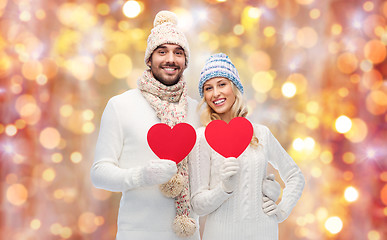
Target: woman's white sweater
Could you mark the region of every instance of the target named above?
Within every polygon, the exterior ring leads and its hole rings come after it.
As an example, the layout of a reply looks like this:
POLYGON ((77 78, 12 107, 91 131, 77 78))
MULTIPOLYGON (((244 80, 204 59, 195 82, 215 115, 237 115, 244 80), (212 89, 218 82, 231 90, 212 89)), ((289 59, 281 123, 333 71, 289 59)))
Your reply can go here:
POLYGON ((222 190, 219 170, 224 160, 222 156, 211 149, 205 139, 203 126, 197 130, 197 141, 189 159, 190 165, 191 203, 195 212, 200 215, 207 215, 203 236, 203 240, 259 240, 278 240, 278 223, 286 219, 303 192, 305 180, 299 168, 274 137, 267 127, 260 125, 254 124, 254 132, 259 141, 259 147, 249 146, 239 158, 240 162, 240 170, 237 175, 239 181, 237 189, 229 195, 222 190), (285 184, 282 199, 278 206, 283 211, 282 220, 274 216, 267 216, 262 209, 262 184, 265 177, 268 161, 276 168, 285 184))
MULTIPOLYGON (((141 186, 139 178, 141 167, 146 165, 153 159, 159 159, 149 147, 147 141, 147 132, 154 124, 161 123, 155 112, 138 89, 132 89, 110 99, 105 109, 102 117, 99 135, 96 147, 94 164, 91 169, 91 176, 93 184, 98 188, 116 192, 123 192, 119 207, 117 240, 126 240, 130 239, 137 240, 180 240, 172 230, 172 224, 176 214, 174 199, 163 196, 158 185, 152 186, 141 186)), ((195 100, 188 98, 187 122, 196 128, 199 124, 196 109, 197 104, 195 100)), ((183 239, 192 240, 199 240, 198 230, 193 237, 183 239)), ((193 216, 198 221, 197 215, 193 216)))

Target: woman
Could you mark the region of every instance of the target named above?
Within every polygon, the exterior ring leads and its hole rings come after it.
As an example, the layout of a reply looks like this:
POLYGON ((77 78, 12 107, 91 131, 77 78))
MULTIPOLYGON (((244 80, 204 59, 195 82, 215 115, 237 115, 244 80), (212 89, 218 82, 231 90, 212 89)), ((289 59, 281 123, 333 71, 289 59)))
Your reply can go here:
MULTIPOLYGON (((305 181, 300 169, 271 133, 267 127, 257 124, 253 124, 254 134, 250 144, 243 154, 237 158, 225 158, 212 150, 205 139, 204 133, 205 127, 197 129, 197 142, 190 156, 191 196, 191 203, 194 211, 201 216, 207 215, 203 236, 203 240, 237 240, 241 239, 248 240, 252 239, 269 240, 278 239, 278 224, 286 219, 302 194, 305 181), (277 205, 272 199, 268 198, 263 185, 268 162, 278 170, 285 185, 281 202, 277 205)), ((199 84, 199 92, 203 99, 202 104, 207 104, 201 115, 201 120, 204 126, 214 119, 220 119, 228 123, 235 117, 245 117, 247 113, 247 108, 242 98, 243 88, 236 69, 226 54, 220 53, 212 56, 208 59, 201 73, 201 78, 199 84)))

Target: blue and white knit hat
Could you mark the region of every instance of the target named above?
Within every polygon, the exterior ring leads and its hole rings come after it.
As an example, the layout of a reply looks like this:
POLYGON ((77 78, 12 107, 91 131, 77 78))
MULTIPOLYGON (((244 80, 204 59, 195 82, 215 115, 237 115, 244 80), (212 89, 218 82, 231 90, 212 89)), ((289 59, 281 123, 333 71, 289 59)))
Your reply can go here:
POLYGON ((234 83, 234 84, 240 91, 243 95, 244 90, 240 80, 238 72, 236 68, 227 55, 223 53, 218 53, 209 57, 206 62, 201 72, 199 84, 199 92, 202 99, 203 97, 203 86, 205 82, 213 78, 218 77, 223 77, 228 79, 234 83))

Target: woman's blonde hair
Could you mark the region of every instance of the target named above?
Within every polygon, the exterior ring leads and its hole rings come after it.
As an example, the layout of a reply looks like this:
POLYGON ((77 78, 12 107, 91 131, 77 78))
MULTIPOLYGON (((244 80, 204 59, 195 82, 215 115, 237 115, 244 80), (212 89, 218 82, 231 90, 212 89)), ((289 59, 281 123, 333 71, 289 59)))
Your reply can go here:
MULTIPOLYGON (((248 114, 248 110, 246 102, 238 88, 230 81, 230 82, 232 86, 232 90, 235 95, 235 101, 230 110, 231 112, 231 116, 232 118, 239 117, 244 117, 248 114)), ((203 125, 206 126, 213 120, 219 120, 221 119, 219 115, 207 104, 206 103, 205 99, 203 96, 202 100, 198 106, 198 111, 201 109, 204 104, 206 104, 205 108, 203 110, 200 114, 200 120, 203 125)), ((259 141, 257 137, 256 137, 254 133, 251 141, 250 145, 254 146, 258 146, 259 141)))

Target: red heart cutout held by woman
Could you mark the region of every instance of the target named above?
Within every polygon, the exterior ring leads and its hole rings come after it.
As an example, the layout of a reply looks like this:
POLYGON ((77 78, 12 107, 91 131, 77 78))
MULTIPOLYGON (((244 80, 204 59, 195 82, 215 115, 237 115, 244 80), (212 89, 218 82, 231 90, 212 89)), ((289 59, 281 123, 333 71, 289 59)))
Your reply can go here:
POLYGON ((178 164, 181 161, 188 155, 194 146, 196 141, 196 133, 193 127, 186 123, 180 123, 176 125, 172 128, 163 123, 159 123, 154 125, 148 130, 147 139, 148 144, 154 153, 161 159, 166 159, 174 161, 178 164))
POLYGON ((207 126, 205 130, 205 137, 208 143, 214 150, 225 158, 229 157, 233 157, 237 158, 243 153, 250 143, 252 139, 253 133, 253 127, 251 123, 246 118, 242 117, 236 117, 231 120, 228 124, 222 120, 214 120, 210 122, 207 126))

